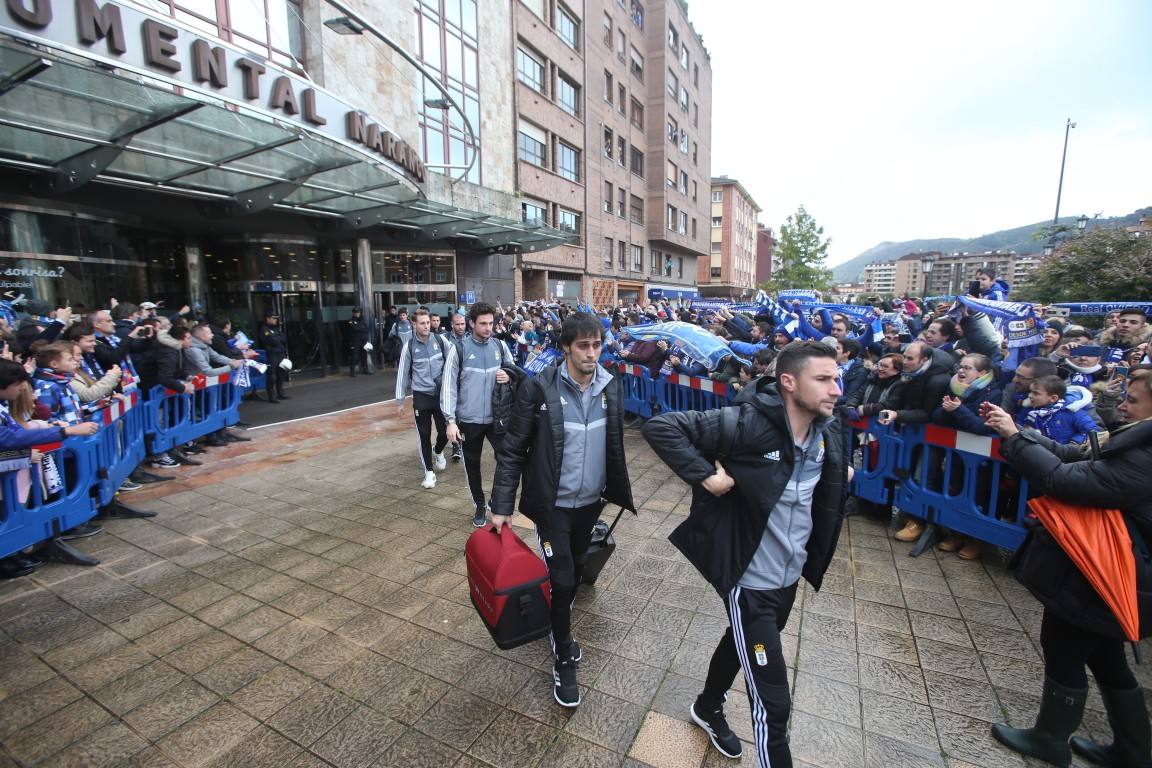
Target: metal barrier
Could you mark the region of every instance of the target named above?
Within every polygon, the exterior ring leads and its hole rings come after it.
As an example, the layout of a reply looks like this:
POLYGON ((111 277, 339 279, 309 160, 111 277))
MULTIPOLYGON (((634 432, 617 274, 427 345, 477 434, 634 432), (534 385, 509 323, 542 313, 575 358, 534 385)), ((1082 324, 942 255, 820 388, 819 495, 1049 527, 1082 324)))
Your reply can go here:
POLYGON ((63 485, 57 492, 45 497, 40 465, 34 464, 28 468, 30 484, 27 498, 22 500, 18 485, 18 472, 6 472, 0 477, 3 499, 2 517, 0 521, 0 557, 6 557, 30 546, 57 536, 63 531, 89 521, 96 515, 97 499, 92 492, 97 473, 98 435, 89 438, 73 437, 59 443, 37 446, 36 450, 52 457, 63 485))

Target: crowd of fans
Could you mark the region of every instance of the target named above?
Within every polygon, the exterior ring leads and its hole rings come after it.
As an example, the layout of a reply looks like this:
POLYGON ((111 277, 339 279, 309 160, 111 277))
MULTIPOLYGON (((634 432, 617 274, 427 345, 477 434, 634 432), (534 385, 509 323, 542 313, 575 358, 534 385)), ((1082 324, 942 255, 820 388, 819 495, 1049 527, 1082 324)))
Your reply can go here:
MULTIPOLYGON (((17 452, 6 468, 21 466, 17 490, 21 502, 27 501, 32 482, 41 483, 50 499, 54 491, 48 476, 64 469, 33 448, 76 435, 92 435, 98 430, 104 410, 134 398, 147 399, 157 385, 176 392, 192 393, 196 376, 217 376, 238 368, 257 355, 243 338, 234 338, 227 318, 211 319, 187 306, 168 313, 152 301, 135 304, 110 299, 108 307, 83 311, 32 300, 23 304, 20 311, 6 303, 0 325, 0 451, 17 452)), ((118 494, 138 490, 145 484, 174 479, 171 475, 156 474, 144 468, 169 470, 204 463, 192 456, 205 454, 207 449, 250 439, 224 428, 199 440, 150 454, 119 487, 117 499, 100 509, 94 521, 61 532, 57 538, 0 560, 0 578, 11 578, 32 572, 47 559, 66 559, 70 550, 61 543, 101 533, 100 519, 150 517, 152 513, 132 509, 119 501, 118 494)))

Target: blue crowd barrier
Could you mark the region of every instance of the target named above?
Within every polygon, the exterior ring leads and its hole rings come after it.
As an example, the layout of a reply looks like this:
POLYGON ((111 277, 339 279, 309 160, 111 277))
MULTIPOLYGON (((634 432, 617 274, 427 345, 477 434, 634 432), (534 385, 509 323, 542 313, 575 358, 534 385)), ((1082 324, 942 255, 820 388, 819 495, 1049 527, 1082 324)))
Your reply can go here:
POLYGON ((97 499, 92 490, 97 478, 99 437, 71 437, 62 442, 35 448, 55 462, 62 484, 60 490, 47 497, 42 483, 41 466, 33 464, 26 470, 6 472, 0 478, 3 495, 3 517, 0 521, 0 557, 5 557, 42 541, 55 537, 63 531, 91 520, 97 512, 97 499), (30 484, 27 498, 21 498, 18 486, 18 474, 25 471, 30 484))
MULTIPOLYGON (((999 452, 999 440, 934 425, 882 425, 873 419, 850 422, 852 451, 859 449, 862 455, 852 483, 852 495, 879 504, 894 503, 902 512, 1007 550, 1016 550, 1027 533, 1022 523, 1027 515, 1028 482, 1009 471, 999 452)), ((735 393, 733 387, 709 379, 678 374, 653 380, 646 367, 620 363, 605 363, 611 369, 620 373, 625 395, 625 411, 647 418, 662 411, 708 410, 729 405, 735 393)))
POLYGON ((3 504, 0 520, 0 557, 6 557, 92 519, 100 507, 112 502, 121 484, 149 452, 159 452, 199 438, 238 422, 242 392, 230 383, 227 374, 216 377, 195 377, 193 394, 168 392, 162 387, 155 387, 144 400, 135 391, 122 400, 115 400, 92 416, 101 427, 91 437, 72 437, 62 442, 38 447, 55 464, 62 486, 54 492, 45 493, 41 466, 33 464, 27 469, 0 473, 3 504), (30 485, 26 497, 20 493, 20 474, 26 472, 30 485))

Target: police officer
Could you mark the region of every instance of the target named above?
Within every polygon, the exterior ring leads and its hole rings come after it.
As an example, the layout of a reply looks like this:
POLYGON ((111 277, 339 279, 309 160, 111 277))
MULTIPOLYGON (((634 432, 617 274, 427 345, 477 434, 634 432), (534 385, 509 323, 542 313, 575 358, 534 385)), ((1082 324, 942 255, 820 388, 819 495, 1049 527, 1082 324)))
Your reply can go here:
POLYGON ((352 309, 352 315, 346 326, 350 348, 349 366, 351 376, 355 378, 357 365, 365 375, 371 373, 368 366, 368 354, 365 345, 370 341, 370 327, 359 306, 352 309))
POLYGON ((268 368, 266 372, 266 386, 267 402, 276 403, 283 399, 290 399, 283 391, 287 373, 280 365, 287 356, 286 338, 279 324, 280 318, 278 314, 267 314, 264 323, 259 332, 257 340, 259 347, 265 351, 268 368))

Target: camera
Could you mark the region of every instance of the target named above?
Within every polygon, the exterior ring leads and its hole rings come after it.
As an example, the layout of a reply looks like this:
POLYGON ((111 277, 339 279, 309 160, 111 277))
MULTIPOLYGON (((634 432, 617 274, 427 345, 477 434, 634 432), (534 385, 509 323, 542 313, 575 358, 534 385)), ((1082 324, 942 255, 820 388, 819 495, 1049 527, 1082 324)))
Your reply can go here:
POLYGON ((974 280, 969 283, 967 294, 969 296, 978 298, 980 295, 980 285, 979 281, 974 280))

